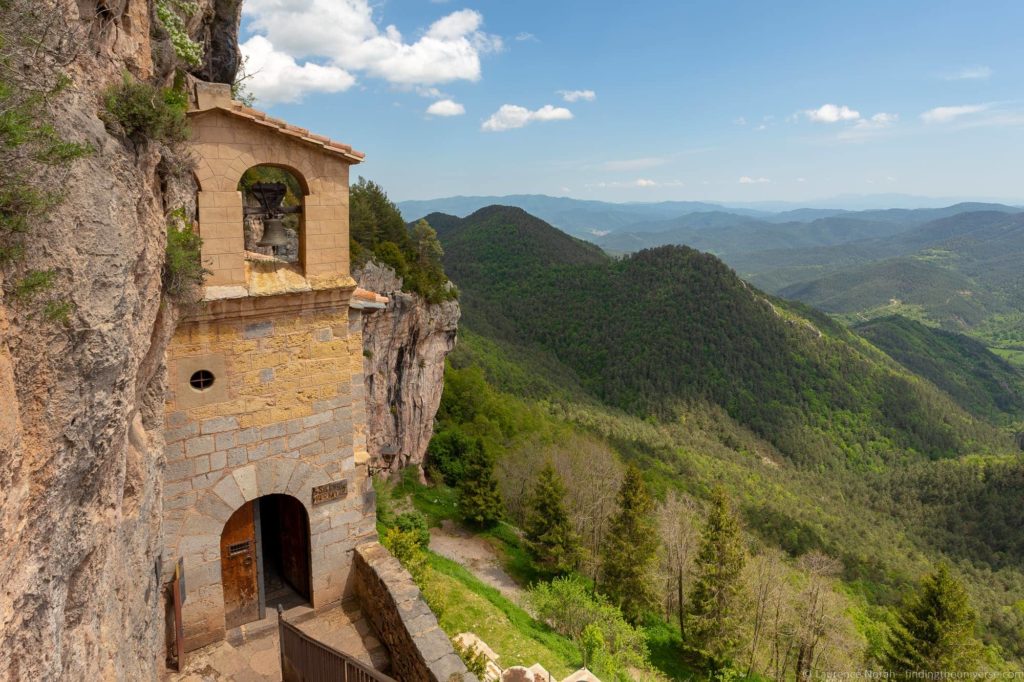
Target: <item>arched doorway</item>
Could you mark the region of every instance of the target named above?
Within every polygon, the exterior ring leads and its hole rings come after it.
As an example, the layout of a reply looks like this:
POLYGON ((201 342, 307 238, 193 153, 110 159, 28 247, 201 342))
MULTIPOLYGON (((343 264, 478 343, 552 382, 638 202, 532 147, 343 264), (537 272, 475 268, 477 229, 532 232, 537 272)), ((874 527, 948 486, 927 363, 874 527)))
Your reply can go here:
POLYGON ((225 525, 221 537, 221 568, 225 607, 225 624, 228 629, 263 618, 267 608, 281 604, 287 608, 311 601, 309 521, 307 512, 298 500, 288 495, 270 494, 247 503, 234 512, 225 525))

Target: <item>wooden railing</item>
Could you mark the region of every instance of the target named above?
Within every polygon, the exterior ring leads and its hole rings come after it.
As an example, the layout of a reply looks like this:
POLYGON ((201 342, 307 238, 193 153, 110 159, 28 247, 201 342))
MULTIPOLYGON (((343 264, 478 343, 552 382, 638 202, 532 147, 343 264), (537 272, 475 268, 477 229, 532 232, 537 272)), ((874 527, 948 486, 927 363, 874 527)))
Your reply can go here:
POLYGON ((379 672, 351 657, 309 636, 294 625, 286 621, 280 604, 278 610, 279 638, 282 678, 284 682, 397 682, 393 679, 379 672))

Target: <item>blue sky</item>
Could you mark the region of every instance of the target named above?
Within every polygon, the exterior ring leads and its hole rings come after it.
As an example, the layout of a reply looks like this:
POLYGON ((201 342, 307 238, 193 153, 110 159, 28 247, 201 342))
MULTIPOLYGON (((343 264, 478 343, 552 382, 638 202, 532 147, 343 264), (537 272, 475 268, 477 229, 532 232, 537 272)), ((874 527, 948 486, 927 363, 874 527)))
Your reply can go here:
POLYGON ((454 195, 536 193, 621 201, 680 199, 728 201, 809 200, 843 194, 903 193, 916 195, 1024 200, 1024 39, 1024 1, 755 2, 697 1, 616 3, 591 0, 450 0, 245 0, 242 39, 259 108, 364 150, 368 160, 353 171, 381 183, 396 200, 454 195))

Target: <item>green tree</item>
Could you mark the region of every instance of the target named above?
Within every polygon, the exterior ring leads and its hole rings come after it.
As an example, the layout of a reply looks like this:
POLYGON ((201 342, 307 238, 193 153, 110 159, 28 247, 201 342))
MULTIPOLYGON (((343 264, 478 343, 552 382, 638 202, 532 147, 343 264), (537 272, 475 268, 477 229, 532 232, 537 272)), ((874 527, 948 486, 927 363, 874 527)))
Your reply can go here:
POLYGON ((524 529, 530 554, 536 563, 549 574, 564 574, 574 569, 580 557, 579 539, 572 526, 564 501, 566 492, 562 479, 549 462, 541 469, 534 487, 527 501, 527 515, 524 529))
POLYGON ((702 534, 701 546, 695 563, 695 579, 689 597, 689 609, 687 619, 687 636, 696 647, 718 659, 722 659, 734 653, 740 641, 740 628, 742 624, 743 589, 742 574, 746 559, 741 527, 724 490, 716 489, 713 494, 712 507, 702 534))
POLYGON ((466 454, 463 476, 458 485, 458 502, 464 518, 469 522, 478 526, 490 526, 501 519, 503 508, 494 472, 493 459, 487 451, 482 439, 477 439, 474 445, 466 454))
POLYGON ((950 571, 948 566, 942 562, 935 572, 927 576, 899 613, 898 622, 890 637, 889 647, 882 661, 888 670, 899 673, 938 671, 962 672, 975 670, 981 655, 981 643, 975 638, 976 613, 971 607, 965 587, 950 571))
POLYGON ((656 598, 651 579, 658 546, 658 536, 653 514, 653 504, 639 470, 631 465, 626 471, 617 499, 619 509, 610 524, 601 552, 601 589, 623 612, 630 621, 636 623, 650 609, 656 605, 656 598))
POLYGON ((353 255, 372 252, 377 245, 384 242, 392 242, 403 252, 410 252, 410 236, 405 222, 397 206, 388 197, 386 193, 380 185, 361 177, 350 187, 350 234, 353 255))

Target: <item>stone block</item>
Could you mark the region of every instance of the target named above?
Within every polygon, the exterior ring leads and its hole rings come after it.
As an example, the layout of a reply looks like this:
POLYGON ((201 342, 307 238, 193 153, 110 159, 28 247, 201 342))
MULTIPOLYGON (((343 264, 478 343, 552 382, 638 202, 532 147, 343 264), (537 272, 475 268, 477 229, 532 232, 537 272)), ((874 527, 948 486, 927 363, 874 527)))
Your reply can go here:
POLYGON ((286 425, 282 423, 276 423, 263 427, 260 431, 260 440, 267 440, 286 435, 287 431, 286 425))
POLYGON ((165 469, 164 476, 164 480, 169 482, 180 481, 189 478, 193 473, 194 460, 180 460, 169 464, 165 469))
POLYGON ((227 431, 239 429, 239 426, 236 417, 227 416, 222 417, 216 417, 204 420, 201 424, 201 433, 205 435, 210 434, 221 433, 227 431))
MULTIPOLYGON (((316 441, 299 449, 298 454, 302 458, 318 456, 323 452, 323 443, 319 441, 316 441)), ((318 460, 317 464, 322 464, 318 460)))
POLYGON ((267 320, 246 325, 243 330, 243 337, 246 339, 257 339, 266 338, 272 336, 274 332, 274 325, 273 321, 267 320))
POLYGON ((193 489, 198 491, 212 486, 219 481, 222 475, 222 471, 212 471, 207 473, 195 476, 191 479, 193 489))
POLYGON ((227 454, 224 450, 223 451, 215 452, 209 455, 210 461, 210 467, 212 471, 217 471, 225 468, 227 464, 227 454))
MULTIPOLYGON (((304 418, 302 421, 303 428, 307 429, 313 427, 330 422, 334 419, 334 415, 330 409, 304 418)), ((314 409, 316 409, 315 404, 314 402, 314 409)))
POLYGON ((235 470, 232 475, 237 483, 238 488, 245 500, 252 500, 260 496, 258 490, 255 466, 250 465, 235 470))
POLYGON ((220 451, 228 450, 236 445, 236 432, 227 432, 223 433, 219 433, 215 435, 215 450, 220 451))
POLYGON ((186 456, 191 458, 207 454, 214 451, 215 441, 213 435, 191 438, 185 442, 185 450, 186 456))
MULTIPOLYGON (((169 496, 165 485, 165 491, 163 507, 165 511, 165 533, 167 533, 166 526, 168 516, 167 512, 174 510, 188 509, 194 506, 196 499, 196 493, 190 492, 172 497, 169 496)), ((188 490, 191 491, 191 484, 188 482, 188 490)))
POLYGON ((318 440, 317 428, 311 428, 297 434, 288 436, 287 441, 287 447, 290 449, 297 449, 308 445, 318 440))
POLYGON ((165 442, 169 444, 193 437, 199 434, 199 428, 195 423, 191 423, 182 427, 169 430, 165 432, 165 442))
POLYGON ((257 442, 260 438, 261 429, 253 427, 241 430, 236 433, 236 443, 239 445, 248 445, 257 442))
POLYGON ((248 459, 246 447, 238 446, 227 451, 227 466, 233 468, 243 465, 248 459))
POLYGON ((243 496, 235 478, 230 475, 226 475, 214 486, 212 491, 224 501, 231 509, 236 510, 244 504, 246 500, 243 496))
POLYGON ((219 523, 223 524, 231 515, 235 509, 231 507, 222 499, 216 494, 205 493, 200 495, 195 505, 195 510, 204 515, 213 519, 217 519, 219 523))

